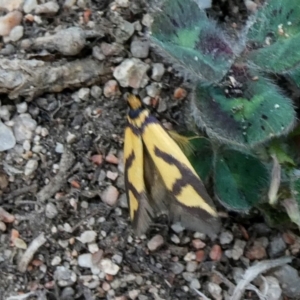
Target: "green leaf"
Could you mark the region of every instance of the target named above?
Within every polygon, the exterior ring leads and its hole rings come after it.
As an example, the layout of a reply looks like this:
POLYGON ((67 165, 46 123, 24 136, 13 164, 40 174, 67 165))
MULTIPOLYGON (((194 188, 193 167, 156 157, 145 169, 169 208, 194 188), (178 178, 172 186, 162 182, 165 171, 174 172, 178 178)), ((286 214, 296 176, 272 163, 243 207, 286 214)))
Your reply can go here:
POLYGON ((193 151, 188 157, 192 165, 199 176, 202 179, 203 183, 207 181, 212 171, 213 152, 212 149, 211 145, 208 139, 204 138, 196 138, 189 141, 193 148, 193 151))
POLYGON ((294 166, 296 165, 293 159, 288 153, 288 149, 286 149, 286 145, 282 143, 281 143, 277 140, 275 140, 271 142, 269 150, 270 153, 275 155, 278 160, 280 164, 284 164, 294 166))
POLYGON ((293 70, 286 75, 288 79, 290 79, 299 89, 300 87, 300 67, 298 68, 293 70))
POLYGON ((262 143, 274 137, 286 134, 291 130, 295 122, 295 112, 291 100, 283 95, 276 86, 266 79, 261 76, 257 76, 256 80, 252 80, 253 77, 244 68, 242 77, 236 76, 235 79, 241 87, 237 92, 238 97, 235 97, 235 91, 231 92, 229 87, 206 87, 199 83, 196 87, 192 104, 192 112, 197 126, 204 127, 209 135, 222 141, 222 142, 250 146, 262 143))
POLYGON ((224 205, 229 208, 235 210, 247 211, 260 202, 262 192, 267 190, 268 188, 269 175, 267 170, 263 164, 255 157, 235 150, 227 150, 222 153, 219 153, 216 158, 214 172, 215 194, 224 205))
POLYGON ((191 79, 198 80, 209 83, 220 81, 230 68, 234 58, 234 52, 232 48, 231 43, 227 41, 222 31, 218 28, 213 20, 208 19, 204 11, 200 10, 197 4, 192 0, 167 0, 164 4, 160 12, 155 15, 151 29, 152 40, 156 45, 162 54, 174 64, 181 70, 190 75, 191 79))
POLYGON ((262 70, 271 72, 280 73, 288 72, 300 64, 300 53, 298 50, 300 42, 300 23, 299 19, 300 13, 300 2, 297 0, 269 0, 258 12, 254 21, 248 32, 248 37, 247 49, 255 49, 250 52, 249 59, 262 69, 262 70))

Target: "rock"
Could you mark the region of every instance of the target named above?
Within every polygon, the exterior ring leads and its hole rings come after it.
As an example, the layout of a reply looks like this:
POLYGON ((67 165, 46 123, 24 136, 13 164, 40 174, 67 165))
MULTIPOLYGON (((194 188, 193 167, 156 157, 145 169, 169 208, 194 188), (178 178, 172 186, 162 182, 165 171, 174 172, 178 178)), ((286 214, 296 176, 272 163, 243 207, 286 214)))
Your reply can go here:
POLYGON ((107 171, 106 177, 111 180, 114 181, 117 179, 118 175, 118 173, 117 172, 107 171))
POLYGON ((232 232, 228 231, 223 231, 220 235, 219 240, 221 245, 230 244, 233 240, 234 237, 233 236, 232 232))
POLYGON ((202 249, 205 248, 206 244, 202 241, 199 239, 194 239, 193 241, 192 239, 192 244, 194 248, 198 250, 198 249, 202 249))
POLYGON ((9 106, 7 105, 2 105, 4 106, 0 106, 0 118, 4 120, 5 121, 9 121, 10 119, 11 114, 9 108, 9 106))
POLYGON ((278 281, 275 277, 269 276, 265 276, 260 286, 260 290, 266 299, 271 300, 279 300, 283 298, 281 296, 282 292, 282 291, 278 281))
POLYGON ((64 287, 73 285, 76 281, 77 277, 75 273, 69 269, 63 266, 58 266, 55 271, 54 273, 54 277, 56 281, 57 281, 59 286, 64 287))
POLYGON ((16 104, 17 112, 20 114, 25 113, 27 111, 28 107, 28 106, 27 102, 22 102, 18 104, 16 104))
POLYGON ((184 257, 184 261, 191 261, 196 259, 196 255, 195 252, 188 252, 184 257))
POLYGON ((5 210, 1 207, 0 208, 0 221, 3 221, 5 223, 11 223, 15 221, 15 216, 11 214, 5 210))
POLYGON ((174 90, 174 94, 173 95, 174 99, 179 100, 183 100, 187 95, 187 91, 184 89, 180 87, 179 87, 174 90))
POLYGON ((113 33, 117 43, 123 44, 125 42, 133 35, 134 31, 134 25, 131 23, 121 18, 120 17, 117 21, 116 19, 117 26, 114 28, 113 33))
POLYGON ((182 276, 187 282, 191 282, 195 277, 196 276, 195 273, 188 272, 184 272, 183 271, 182 276))
POLYGON ((84 253, 86 254, 82 254, 78 256, 78 264, 80 267, 87 268, 91 268, 95 265, 94 264, 92 260, 92 254, 90 253, 84 253))
POLYGON ((9 38, 10 41, 15 42, 19 40, 23 37, 24 31, 24 27, 19 25, 20 26, 16 26, 10 31, 9 38))
POLYGON ((176 275, 181 274, 184 270, 184 265, 178 262, 174 262, 176 263, 171 263, 170 267, 170 271, 171 271, 176 275))
POLYGON ((179 233, 183 232, 185 229, 182 225, 181 223, 177 222, 171 225, 171 229, 178 234, 179 233))
POLYGON ((186 270, 188 272, 195 272, 198 266, 198 263, 195 261, 189 261, 188 263, 187 261, 186 270))
POLYGON ((221 300, 223 299, 222 294, 222 290, 220 286, 220 285, 217 284, 212 282, 209 282, 207 286, 207 288, 209 292, 215 300, 221 300))
POLYGON ((102 93, 102 89, 98 86, 95 85, 91 87, 91 96, 95 99, 97 99, 101 97, 102 93))
POLYGON ((135 58, 128 58, 123 61, 120 65, 116 67, 113 73, 113 75, 117 80, 122 87, 142 88, 146 86, 149 80, 148 75, 147 77, 147 72, 150 66, 146 64, 139 59, 135 58))
POLYGON ((278 235, 278 236, 275 237, 271 239, 268 249, 268 253, 271 258, 275 258, 280 256, 284 253, 286 249, 286 245, 282 237, 278 235))
POLYGON ((13 28, 16 26, 20 25, 20 24, 22 20, 22 14, 20 11, 16 11, 16 10, 6 14, 5 16, 1 17, 0 18, 0 36, 8 36, 13 28))
POLYGON ((115 0, 115 2, 118 7, 122 7, 125 8, 129 7, 129 2, 130 4, 129 0, 115 0))
POLYGON ((5 232, 7 228, 4 222, 0 221, 0 230, 1 232, 5 232))
POLYGON ((110 259, 102 259, 100 262, 100 269, 106 274, 112 275, 116 275, 120 269, 120 267, 112 262, 110 259))
POLYGON ((205 260, 206 256, 205 252, 203 250, 199 250, 195 252, 196 256, 196 261, 199 262, 203 262, 205 260))
POLYGON ((23 7, 23 11, 27 14, 34 10, 35 10, 35 9, 37 6, 38 5, 37 0, 25 0, 25 3, 23 7))
POLYGON ((120 93, 119 87, 117 81, 113 80, 109 80, 109 81, 105 83, 103 91, 105 97, 109 98, 113 98, 121 94, 120 93))
POLYGON ((117 264, 121 264, 123 260, 123 256, 119 254, 116 254, 112 256, 112 261, 117 264))
POLYGON ((79 241, 85 244, 86 243, 91 243, 95 241, 97 234, 96 232, 92 230, 87 230, 89 231, 83 231, 85 232, 81 233, 81 236, 77 238, 79 241))
POLYGON ((121 54, 124 50, 124 46, 120 44, 116 43, 108 43, 104 42, 100 44, 101 52, 106 56, 114 56, 121 55, 121 54))
POLYGON ((102 52, 101 48, 98 46, 94 46, 92 49, 92 56, 98 60, 101 61, 105 60, 106 57, 105 56, 102 52))
POLYGON ((93 254, 98 252, 99 251, 99 247, 98 247, 97 243, 90 243, 89 245, 88 243, 88 248, 89 252, 93 254))
POLYGON ((47 2, 36 6, 35 11, 36 14, 55 14, 57 13, 59 9, 59 5, 55 2, 53 1, 49 1, 47 2))
POLYGON ((154 63, 152 66, 152 73, 151 78, 156 81, 160 81, 163 75, 164 75, 165 69, 163 64, 161 63, 154 63))
POLYGON ((159 249, 164 243, 164 238, 160 235, 159 234, 154 236, 148 241, 147 246, 150 251, 155 251, 159 249))
POLYGON ((24 172, 25 176, 29 176, 33 174, 38 167, 38 161, 34 159, 32 159, 28 161, 25 166, 24 172))
POLYGON ((239 260, 242 255, 243 255, 245 246, 246 246, 246 242, 238 239, 236 239, 232 251, 232 258, 235 260, 239 260))
POLYGON ((26 140, 31 140, 33 136, 33 134, 37 126, 37 122, 33 119, 32 119, 31 115, 27 113, 23 113, 13 118, 14 124, 13 129, 15 137, 17 142, 23 143, 26 140))
POLYGON ((58 142, 56 144, 55 151, 56 153, 60 153, 60 154, 64 153, 64 145, 58 142))
POLYGON ((12 11, 17 10, 21 10, 24 0, 0 0, 0 10, 12 11))
POLYGON ((280 282, 283 293, 285 295, 289 298, 298 299, 300 296, 300 278, 297 270, 289 265, 284 265, 286 266, 280 267, 270 271, 269 274, 277 278, 278 281, 280 282))
POLYGON ((151 14, 144 14, 142 20, 142 24, 147 27, 150 27, 153 21, 153 18, 151 14))
POLYGON ((254 243, 254 245, 248 249, 248 250, 245 255, 248 259, 253 260, 260 260, 264 258, 266 258, 267 255, 265 247, 262 244, 258 243, 254 243))
POLYGON ((58 211, 56 207, 53 203, 50 202, 46 204, 45 213, 46 217, 50 219, 54 219, 58 214, 58 211))
POLYGON ((198 279, 195 278, 191 280, 190 285, 189 285, 192 290, 194 289, 199 290, 201 287, 201 285, 198 279))
POLYGON ((16 140, 14 135, 12 129, 7 126, 0 121, 0 152, 2 152, 13 148, 16 144, 16 140))
POLYGON ((52 259, 51 264, 52 266, 56 266, 60 264, 62 260, 59 256, 56 256, 52 259))
POLYGON ((157 95, 158 97, 160 93, 160 89, 159 86, 155 83, 151 83, 153 84, 148 85, 146 88, 147 95, 153 98, 157 97, 157 95))
MULTIPOLYGON (((52 35, 46 35, 35 39, 32 47, 36 49, 46 49, 50 51, 57 51, 64 55, 68 55, 73 56, 79 54, 80 52, 86 44, 86 35, 84 31, 79 27, 68 27, 70 28, 60 30, 56 34, 52 35)), ((46 4, 50 2, 44 3, 46 4)))
POLYGON ((88 88, 81 88, 78 92, 78 97, 82 100, 87 101, 89 98, 90 93, 90 89, 88 88))
POLYGON ((114 186, 110 185, 101 193, 101 199, 102 201, 110 206, 115 206, 117 203, 118 198, 119 194, 119 191, 114 186))
POLYGON ((130 50, 133 56, 137 58, 147 58, 149 54, 149 51, 150 45, 148 40, 144 40, 136 39, 132 41, 130 46, 130 50))
POLYGON ((215 244, 212 248, 209 254, 210 258, 214 261, 220 261, 222 257, 222 248, 219 246, 221 245, 215 244))

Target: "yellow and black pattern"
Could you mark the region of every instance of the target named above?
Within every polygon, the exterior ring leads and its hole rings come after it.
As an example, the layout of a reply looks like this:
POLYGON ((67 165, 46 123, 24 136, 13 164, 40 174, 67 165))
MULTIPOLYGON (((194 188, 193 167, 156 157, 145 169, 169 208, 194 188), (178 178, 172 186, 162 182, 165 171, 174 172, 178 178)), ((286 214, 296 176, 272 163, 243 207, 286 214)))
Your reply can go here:
POLYGON ((134 228, 137 234, 142 234, 147 230, 152 216, 165 210, 172 221, 180 221, 188 228, 195 230, 210 231, 214 232, 218 231, 219 225, 217 214, 212 201, 207 192, 203 184, 187 158, 177 144, 170 136, 158 121, 158 120, 151 115, 148 110, 143 108, 139 99, 131 94, 128 98, 129 111, 127 116, 128 122, 125 132, 124 159, 125 159, 125 181, 126 191, 130 209, 130 216, 133 222, 134 228))

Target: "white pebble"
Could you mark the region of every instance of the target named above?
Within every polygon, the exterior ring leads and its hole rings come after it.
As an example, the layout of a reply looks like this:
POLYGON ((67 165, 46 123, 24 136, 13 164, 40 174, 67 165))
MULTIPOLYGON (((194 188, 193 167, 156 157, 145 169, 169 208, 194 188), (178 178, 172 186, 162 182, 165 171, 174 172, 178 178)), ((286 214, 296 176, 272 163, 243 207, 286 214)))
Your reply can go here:
POLYGON ((83 232, 80 237, 76 238, 83 243, 91 243, 95 241, 97 234, 95 231, 89 230, 84 232, 83 232))
POLYGON ((23 143, 23 148, 25 151, 29 151, 31 149, 31 145, 29 140, 25 140, 23 143))
POLYGON ((25 102, 21 102, 23 103, 20 103, 16 105, 17 111, 19 113, 24 113, 26 112, 28 108, 28 104, 25 102))
POLYGON ((29 176, 33 174, 37 168, 38 166, 38 161, 33 159, 32 159, 28 161, 25 166, 24 172, 25 176, 29 176))
POLYGON ((15 42, 19 40, 23 37, 24 31, 24 27, 20 25, 15 27, 10 31, 9 37, 10 41, 15 42))
POLYGON ((60 143, 57 142, 56 144, 55 151, 57 153, 64 153, 64 145, 60 143))
POLYGON ((52 259, 51 264, 52 266, 56 266, 60 264, 61 262, 61 258, 59 256, 56 256, 52 259))

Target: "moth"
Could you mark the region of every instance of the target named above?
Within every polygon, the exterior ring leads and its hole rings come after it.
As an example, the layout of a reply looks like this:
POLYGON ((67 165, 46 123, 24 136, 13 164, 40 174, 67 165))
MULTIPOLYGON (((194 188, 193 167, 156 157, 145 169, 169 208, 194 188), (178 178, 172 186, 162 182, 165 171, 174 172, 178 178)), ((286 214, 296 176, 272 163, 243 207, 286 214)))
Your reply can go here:
POLYGON ((130 95, 127 100, 129 108, 127 116, 127 125, 125 130, 124 149, 125 179, 125 185, 127 197, 129 205, 130 215, 136 235, 140 235, 146 232, 148 228, 152 218, 162 213, 167 214, 171 222, 180 222, 185 228, 206 233, 213 238, 219 230, 220 225, 216 209, 201 180, 185 155, 179 146, 172 138, 155 117, 151 115, 148 109, 142 107, 140 99, 134 95, 130 95))

